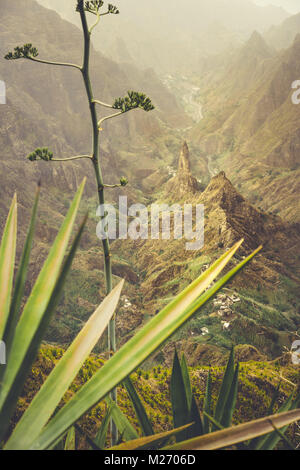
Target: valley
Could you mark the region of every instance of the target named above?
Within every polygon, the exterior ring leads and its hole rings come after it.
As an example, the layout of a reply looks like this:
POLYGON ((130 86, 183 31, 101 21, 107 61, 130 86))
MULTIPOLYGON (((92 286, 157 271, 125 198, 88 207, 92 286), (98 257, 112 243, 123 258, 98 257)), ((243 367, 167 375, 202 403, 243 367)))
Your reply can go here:
MULTIPOLYGON (((162 82, 164 83, 174 96, 178 97, 185 111, 193 120, 196 123, 200 122, 203 117, 202 106, 199 97, 200 88, 194 85, 187 77, 178 75, 168 75, 162 78, 162 82)), ((191 126, 184 130, 188 130, 191 129, 191 126)))

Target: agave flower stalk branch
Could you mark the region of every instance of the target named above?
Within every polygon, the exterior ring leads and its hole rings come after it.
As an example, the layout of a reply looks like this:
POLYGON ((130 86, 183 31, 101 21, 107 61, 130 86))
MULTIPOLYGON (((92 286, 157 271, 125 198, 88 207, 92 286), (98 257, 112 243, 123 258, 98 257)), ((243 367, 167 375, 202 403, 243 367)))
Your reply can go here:
POLYGON ((92 160, 93 157, 90 155, 81 155, 77 156, 69 157, 65 158, 61 158, 57 159, 58 158, 52 158, 51 162, 52 161, 59 162, 71 161, 81 159, 88 159, 92 160))
POLYGON ((118 188, 123 186, 125 185, 123 185, 119 183, 120 184, 112 184, 114 185, 105 184, 103 185, 105 189, 106 188, 111 189, 118 188))
POLYGON ((113 106, 109 104, 103 102, 99 100, 93 100, 93 102, 107 108, 113 109, 113 106))
POLYGON ((91 34, 95 27, 97 27, 97 26, 99 23, 101 16, 99 12, 97 12, 97 19, 95 23, 93 24, 89 30, 89 34, 91 34))
POLYGON ((77 68, 75 69, 81 70, 81 68, 79 65, 71 63, 58 62, 45 60, 32 57, 28 56, 27 59, 35 62, 50 65, 59 66, 77 68))
POLYGON ((98 124, 98 128, 100 129, 102 124, 106 121, 113 118, 117 117, 125 113, 126 112, 121 111, 116 113, 115 113, 111 115, 104 117, 103 118, 99 120, 98 124))
POLYGON ((61 62, 45 60, 37 58, 39 54, 37 48, 32 45, 31 43, 27 43, 22 46, 15 47, 13 51, 7 53, 4 58, 7 60, 27 59, 32 61, 49 65, 72 67, 81 70, 81 67, 77 64, 61 62))

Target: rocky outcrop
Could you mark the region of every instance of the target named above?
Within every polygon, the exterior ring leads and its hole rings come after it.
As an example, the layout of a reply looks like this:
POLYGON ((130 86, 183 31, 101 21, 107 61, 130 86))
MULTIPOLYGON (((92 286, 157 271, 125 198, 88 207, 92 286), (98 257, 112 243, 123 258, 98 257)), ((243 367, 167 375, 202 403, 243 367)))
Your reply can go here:
POLYGON ((189 174, 191 170, 190 163, 190 158, 189 149, 186 141, 185 141, 182 148, 180 155, 178 166, 178 174, 186 172, 189 172, 189 174))
POLYGON ((177 199, 187 195, 196 194, 199 190, 199 184, 196 178, 191 174, 190 154, 187 142, 185 141, 182 147, 178 163, 178 167, 177 174, 167 183, 166 188, 166 193, 169 197, 171 195, 173 199, 175 198, 177 199))

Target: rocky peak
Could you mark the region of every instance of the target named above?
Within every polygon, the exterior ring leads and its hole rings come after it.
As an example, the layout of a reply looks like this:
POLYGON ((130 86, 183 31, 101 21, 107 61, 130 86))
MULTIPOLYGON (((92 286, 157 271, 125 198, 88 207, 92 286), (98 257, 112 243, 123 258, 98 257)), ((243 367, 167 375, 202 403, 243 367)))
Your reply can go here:
POLYGON ((267 44, 263 37, 259 32, 255 30, 250 37, 244 46, 242 50, 243 53, 248 55, 257 54, 257 56, 261 57, 266 58, 273 56, 273 52, 272 51, 267 44))
POLYGON ((190 155, 188 145, 186 141, 183 144, 180 155, 178 165, 178 173, 185 172, 190 172, 190 155))
POLYGON ((207 203, 209 202, 223 206, 224 206, 225 202, 231 206, 235 201, 235 204, 239 204, 245 202, 244 198, 240 195, 227 177, 224 171, 221 171, 220 173, 213 177, 207 187, 203 193, 202 197, 207 203))
POLYGON ((197 179, 192 175, 191 171, 190 158, 190 154, 188 145, 186 141, 184 141, 180 154, 178 164, 178 170, 176 176, 169 180, 166 186, 166 193, 177 199, 187 195, 196 194, 199 190, 199 185, 197 179))

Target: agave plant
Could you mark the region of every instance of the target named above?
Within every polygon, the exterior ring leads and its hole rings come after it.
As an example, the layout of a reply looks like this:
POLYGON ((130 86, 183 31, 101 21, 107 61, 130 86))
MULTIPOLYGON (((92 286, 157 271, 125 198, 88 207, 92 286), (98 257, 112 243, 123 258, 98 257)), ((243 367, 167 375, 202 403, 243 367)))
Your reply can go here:
MULTIPOLYGON (((28 233, 16 277, 14 282, 14 269, 17 235, 17 200, 15 195, 9 212, 0 247, 0 340, 7 346, 7 366, 0 366, 0 440, 2 449, 51 449, 67 434, 65 447, 74 448, 74 426, 85 413, 101 400, 108 399, 110 391, 122 382, 215 294, 224 285, 244 266, 253 258, 260 248, 254 252, 217 281, 213 283, 232 258, 242 243, 238 242, 160 312, 133 337, 63 406, 57 411, 62 398, 108 324, 116 309, 123 284, 122 280, 99 306, 50 374, 11 433, 9 427, 18 399, 41 343, 46 329, 59 301, 62 290, 84 228, 85 220, 81 225, 67 255, 68 245, 74 225, 85 183, 85 180, 80 186, 36 282, 21 313, 21 308, 36 219, 39 193, 38 189, 28 233)), ((124 422, 124 415, 120 414, 116 404, 108 403, 115 421, 124 422)), ((285 425, 297 418, 295 413, 284 420, 282 414, 280 424, 285 425)), ((170 431, 169 434, 180 433, 188 426, 170 431)), ((163 436, 146 436, 151 440, 162 439, 163 436)), ((103 440, 103 428, 98 438, 103 440)), ((152 433, 150 427, 147 432, 152 433)))
MULTIPOLYGON (((155 436, 150 419, 142 402, 131 380, 127 378, 124 384, 133 406, 142 432, 145 437, 125 440, 125 435, 130 436, 129 429, 132 427, 128 420, 123 420, 122 425, 118 422, 117 426, 125 442, 112 448, 115 450, 140 450, 171 449, 202 448, 218 449, 236 444, 239 449, 248 450, 273 450, 281 439, 285 441, 290 449, 292 446, 284 435, 287 425, 280 431, 275 424, 286 422, 292 417, 299 416, 299 411, 293 412, 300 403, 300 395, 293 400, 293 393, 280 408, 276 416, 271 417, 279 390, 275 391, 270 407, 267 413, 267 417, 262 420, 253 421, 244 425, 232 427, 232 419, 237 399, 239 371, 239 364, 234 365, 234 349, 230 353, 214 410, 212 404, 212 387, 210 370, 208 374, 202 414, 199 410, 196 399, 193 393, 187 365, 184 355, 180 358, 175 350, 170 386, 170 390, 173 418, 173 430, 155 436), (166 447, 168 441, 175 437, 177 445, 166 447), (262 429, 267 434, 251 439, 258 432, 262 429), (241 435, 238 430, 242 430, 241 435)), ((104 427, 103 422, 94 442, 99 448, 103 448, 105 443, 104 434, 104 427)), ((111 413, 112 409, 108 408, 107 415, 111 413)))
MULTIPOLYGON (((86 221, 86 217, 77 232, 66 259, 65 256, 85 184, 84 180, 74 199, 67 215, 29 297, 21 314, 20 309, 23 297, 36 219, 39 195, 40 190, 38 188, 29 229, 13 290, 13 279, 16 244, 17 216, 17 197, 13 199, 3 236, 0 251, 0 339, 6 348, 7 366, 0 367, 0 441, 5 439, 15 408, 19 395, 22 390, 27 375, 31 368, 52 315, 60 299, 64 284, 81 237, 86 221)), ((96 310, 72 344, 58 365, 50 375, 36 398, 32 401, 32 409, 38 410, 38 421, 45 424, 51 416, 61 399, 105 329, 116 309, 123 284, 122 280, 118 285, 96 310)))

